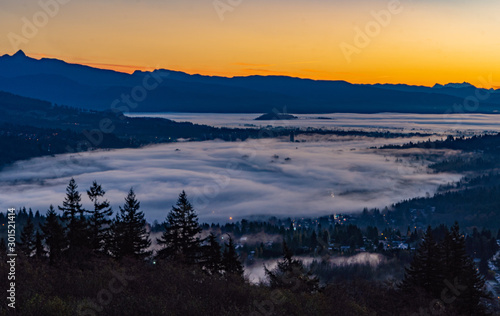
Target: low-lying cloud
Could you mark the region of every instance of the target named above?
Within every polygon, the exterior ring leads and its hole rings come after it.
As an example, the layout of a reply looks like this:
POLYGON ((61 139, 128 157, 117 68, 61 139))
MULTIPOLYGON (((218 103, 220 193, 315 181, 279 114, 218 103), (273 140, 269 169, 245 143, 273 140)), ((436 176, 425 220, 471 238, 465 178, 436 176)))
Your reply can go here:
POLYGON ((306 128, 310 127, 326 129, 354 129, 375 130, 384 129, 403 132, 414 132, 418 131, 449 134, 454 135, 471 134, 489 132, 500 132, 500 127, 498 123, 498 114, 463 113, 437 114, 393 113, 379 113, 369 114, 347 113, 317 114, 293 114, 299 119, 293 120, 255 121, 258 114, 192 113, 129 113, 128 116, 135 117, 156 117, 165 118, 180 122, 188 121, 194 123, 222 127, 236 127, 240 128, 251 127, 265 127, 269 125, 280 127, 295 127, 306 128))
MULTIPOLYGON (((300 260, 307 268, 314 260, 319 261, 326 261, 330 266, 341 267, 356 265, 368 265, 376 269, 381 264, 385 263, 387 260, 383 255, 375 253, 360 253, 350 256, 344 256, 336 255, 329 258, 324 258, 305 256, 297 256, 295 258, 300 260)), ((258 259, 251 265, 245 265, 245 275, 250 282, 257 284, 261 282, 266 283, 267 279, 264 266, 269 270, 272 271, 276 269, 278 261, 283 259, 272 259, 266 260, 258 259)))
MULTIPOLYGON (((395 157, 365 148, 389 143, 404 143, 409 139, 378 139, 358 137, 330 137, 326 138, 310 137, 298 137, 299 143, 292 143, 284 139, 251 140, 243 142, 227 142, 217 141, 173 143, 142 148, 95 152, 33 159, 16 163, 0 172, 0 200, 3 208, 27 206, 44 213, 50 204, 61 205, 65 195, 65 189, 71 177, 76 178, 81 194, 96 180, 103 185, 115 211, 122 205, 127 191, 133 187, 149 222, 157 219, 162 222, 181 191, 185 190, 198 213, 201 221, 228 221, 231 216, 234 221, 254 215, 299 216, 311 216, 360 211, 365 207, 383 207, 401 200, 434 192, 439 185, 460 179, 460 174, 429 174, 421 163, 397 162, 395 157)), ((83 194, 84 206, 90 208, 91 204, 83 194)))

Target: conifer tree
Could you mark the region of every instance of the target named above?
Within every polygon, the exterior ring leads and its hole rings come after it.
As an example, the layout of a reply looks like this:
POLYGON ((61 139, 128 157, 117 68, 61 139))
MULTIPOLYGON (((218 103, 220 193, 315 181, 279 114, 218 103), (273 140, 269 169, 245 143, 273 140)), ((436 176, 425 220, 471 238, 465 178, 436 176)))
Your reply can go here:
POLYGON ((112 252, 117 258, 130 257, 134 257, 139 259, 143 259, 152 253, 146 249, 152 245, 146 227, 146 221, 144 217, 144 213, 140 210, 140 203, 136 198, 136 196, 132 188, 131 188, 125 200, 124 206, 120 208, 112 225, 113 243, 112 252))
POLYGON ((313 231, 310 238, 309 243, 309 248, 313 251, 315 251, 318 245, 318 243, 316 231, 313 230, 313 231))
POLYGON ((31 257, 35 248, 35 235, 34 226, 30 217, 28 217, 27 223, 26 223, 21 232, 20 239, 20 241, 18 245, 20 250, 28 257, 31 257))
POLYGON ((277 267, 273 270, 269 270, 264 266, 266 275, 269 279, 270 285, 273 288, 285 288, 297 293, 302 292, 310 293, 319 290, 319 279, 311 274, 310 271, 306 271, 301 261, 293 258, 293 254, 284 241, 283 243, 283 259, 277 263, 277 267))
POLYGON ((81 204, 81 196, 77 189, 79 188, 77 184, 73 177, 69 183, 66 189, 66 196, 63 202, 63 207, 59 206, 59 210, 63 212, 63 220, 68 220, 66 219, 72 220, 78 217, 78 216, 83 217, 85 211, 81 204))
POLYGON ((4 258, 2 257, 6 256, 7 252, 7 245, 4 238, 2 237, 0 240, 0 258, 4 258))
POLYGON ((110 227, 111 221, 110 217, 113 213, 108 200, 99 201, 105 195, 105 191, 103 190, 101 185, 94 181, 87 193, 89 198, 93 203, 94 209, 88 212, 91 214, 88 220, 91 248, 95 251, 103 251, 107 240, 108 242, 110 238, 110 227))
POLYGON ((484 311, 480 303, 481 298, 488 297, 484 291, 484 280, 480 274, 473 261, 466 253, 465 242, 464 236, 460 234, 460 229, 458 223, 455 223, 450 230, 450 234, 452 242, 451 251, 451 264, 444 270, 446 271, 445 276, 450 283, 457 285, 460 292, 457 296, 455 304, 460 312, 467 314, 471 314, 481 315, 484 311))
POLYGON ((63 212, 63 220, 67 222, 67 236, 70 254, 70 259, 76 255, 81 256, 84 249, 89 248, 88 229, 87 222, 84 216, 85 209, 82 207, 81 200, 81 196, 77 189, 78 187, 75 180, 72 177, 66 189, 66 196, 62 207, 58 206, 59 210, 63 212))
POLYGON ((447 239, 450 240, 450 247, 449 251, 450 261, 449 265, 446 268, 446 272, 445 277, 451 279, 458 276, 462 273, 463 269, 469 258, 466 252, 465 243, 465 239, 460 233, 460 229, 458 223, 454 222, 456 223, 450 228, 447 239))
POLYGON ((238 276, 243 278, 244 271, 243 266, 239 259, 232 237, 228 235, 229 241, 225 246, 222 258, 222 267, 225 273, 238 276))
POLYGON ((405 276, 402 284, 402 288, 405 292, 412 293, 419 290, 419 289, 436 297, 441 290, 443 282, 442 273, 442 269, 440 259, 440 250, 432 235, 432 228, 429 226, 424 236, 424 238, 417 251, 410 266, 405 269, 405 276))
POLYGON ((194 263, 198 262, 201 250, 200 243, 199 234, 202 230, 198 223, 197 216, 191 203, 188 201, 186 193, 182 191, 176 204, 168 214, 164 225, 166 229, 161 238, 157 239, 158 244, 165 246, 158 253, 159 258, 163 258, 170 259, 187 263, 194 263))
POLYGON ((445 278, 450 278, 450 276, 454 275, 454 272, 449 271, 454 264, 453 259, 454 261, 454 259, 452 255, 452 250, 454 242, 451 235, 448 229, 445 233, 443 240, 440 245, 441 253, 441 257, 440 259, 442 268, 446 270, 443 274, 444 279, 445 278))
POLYGON ((34 247, 35 253, 35 257, 39 260, 45 257, 46 253, 43 243, 43 238, 38 229, 35 235, 35 243, 34 247))
POLYGON ((50 205, 49 209, 46 214, 46 219, 45 223, 41 227, 41 228, 49 254, 50 263, 53 264, 58 261, 61 255, 67 244, 66 239, 65 232, 64 228, 61 223, 59 217, 56 213, 52 205, 50 205))
POLYGON ((423 294, 434 299, 443 299, 444 294, 450 310, 461 315, 484 315, 484 309, 479 299, 486 297, 484 290, 484 281, 474 263, 466 252, 464 237, 461 233, 457 222, 449 231, 439 226, 439 232, 444 233, 443 241, 437 245, 432 236, 432 228, 428 228, 423 240, 410 266, 406 271, 405 277, 401 285, 403 292, 413 295, 418 293, 417 289, 423 290, 423 294))
POLYGON ((206 238, 207 244, 203 248, 203 256, 202 263, 204 267, 209 274, 214 275, 220 274, 223 269, 222 264, 222 258, 221 247, 215 235, 212 233, 206 238))

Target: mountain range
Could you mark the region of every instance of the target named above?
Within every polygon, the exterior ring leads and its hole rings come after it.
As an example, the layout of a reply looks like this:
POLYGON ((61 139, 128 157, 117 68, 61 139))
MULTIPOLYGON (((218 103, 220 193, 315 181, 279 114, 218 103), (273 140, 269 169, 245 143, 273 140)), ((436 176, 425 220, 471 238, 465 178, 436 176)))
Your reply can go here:
POLYGON ((331 81, 304 79, 282 76, 270 76, 224 77, 192 75, 176 71, 162 69, 149 72, 137 71, 132 74, 123 73, 76 64, 71 64, 61 60, 44 58, 40 60, 28 57, 20 51, 13 55, 3 55, 0 59, 0 91, 43 100, 53 103, 100 111, 113 110, 124 112, 187 112, 210 113, 266 113, 275 112, 304 113, 330 113, 339 112, 362 113, 396 112, 405 113, 458 113, 472 111, 479 113, 496 113, 500 108, 500 90, 479 89, 468 83, 453 83, 430 87, 399 84, 353 84, 343 81, 331 81), (476 96, 485 96, 477 108, 473 102, 478 100, 476 96))

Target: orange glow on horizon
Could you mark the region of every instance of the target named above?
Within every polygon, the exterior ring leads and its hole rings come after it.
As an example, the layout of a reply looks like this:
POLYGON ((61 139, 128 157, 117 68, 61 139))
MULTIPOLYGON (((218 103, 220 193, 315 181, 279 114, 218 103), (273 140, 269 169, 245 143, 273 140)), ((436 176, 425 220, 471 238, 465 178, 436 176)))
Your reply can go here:
MULTIPOLYGON (((498 82, 493 81, 491 85, 485 87, 483 83, 488 80, 487 76, 480 76, 470 80, 458 79, 454 81, 446 80, 446 74, 437 75, 433 74, 432 78, 437 79, 429 81, 426 73, 418 70, 406 72, 407 80, 401 80, 397 77, 394 78, 377 76, 368 72, 365 74, 342 72, 337 73, 323 70, 303 68, 295 72, 266 69, 264 68, 271 68, 276 65, 256 65, 249 63, 235 63, 228 68, 238 65, 239 69, 226 71, 209 68, 205 69, 185 68, 157 67, 130 65, 125 65, 111 64, 98 62, 82 61, 78 59, 65 59, 59 56, 50 56, 38 53, 28 54, 28 56, 39 59, 42 58, 52 58, 64 60, 69 63, 78 64, 100 69, 111 70, 123 73, 131 74, 137 71, 153 71, 157 69, 164 69, 183 72, 192 75, 216 76, 232 78, 233 77, 241 77, 257 75, 262 76, 285 76, 305 79, 335 81, 346 81, 355 84, 403 84, 433 87, 436 83, 440 84, 468 82, 478 87, 500 89, 498 82), (419 80, 419 74, 422 80, 419 80), (248 68, 254 66, 256 68, 248 68)), ((401 74, 406 73, 402 69, 401 74)))
MULTIPOLYGON (((135 70, 148 71, 156 69, 166 69, 193 74, 228 77, 258 75, 265 76, 276 75, 321 80, 338 80, 365 84, 384 83, 432 86, 437 83, 442 84, 467 82, 483 88, 484 78, 493 77, 487 88, 500 86, 500 65, 497 54, 500 43, 495 30, 500 29, 500 21, 496 13, 500 11, 500 2, 496 0, 482 0, 478 2, 422 1, 399 1, 401 6, 384 20, 380 18, 395 0, 323 1, 287 1, 282 0, 248 1, 226 12, 222 20, 210 1, 202 5, 189 0, 156 1, 144 0, 140 1, 123 1, 119 3, 105 1, 69 2, 60 8, 60 13, 52 18, 31 37, 15 47, 6 36, 0 39, 0 51, 11 54, 22 48, 29 56, 44 57, 49 56, 69 62, 132 74, 135 70), (354 48, 349 54, 342 47, 354 48)), ((6 34, 14 33, 22 35, 24 17, 31 17, 40 10, 38 3, 19 0, 0 12, 0 25, 6 34)))
POLYGON ((130 74, 134 73, 136 71, 152 71, 156 68, 137 66, 119 65, 109 64, 84 62, 79 64, 95 68, 107 70, 112 70, 118 72, 130 74))

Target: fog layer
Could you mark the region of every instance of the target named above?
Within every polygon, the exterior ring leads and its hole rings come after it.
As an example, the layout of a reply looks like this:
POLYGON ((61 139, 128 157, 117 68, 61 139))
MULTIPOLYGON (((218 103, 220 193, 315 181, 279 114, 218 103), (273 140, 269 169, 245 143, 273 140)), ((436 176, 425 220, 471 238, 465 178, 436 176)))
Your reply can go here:
MULTIPOLYGON (((182 190, 186 191, 202 221, 228 221, 230 217, 235 221, 252 215, 308 216, 360 211, 365 207, 382 207, 401 200, 433 193, 440 184, 458 180, 461 175, 445 174, 428 174, 423 161, 412 163, 405 161, 395 162, 397 158, 365 148, 389 143, 405 143, 408 139, 387 139, 330 137, 297 137, 300 142, 292 143, 285 139, 251 140, 243 142, 224 142, 218 141, 173 143, 142 148, 95 152, 35 159, 19 162, 0 172, 0 200, 4 208, 25 206, 44 212, 50 204, 61 205, 65 194, 65 188, 71 177, 75 177, 81 192, 85 192, 94 179, 102 184, 115 211, 122 204, 127 191, 133 186, 148 220, 163 220, 182 190)), ((91 208, 88 199, 84 196, 84 206, 91 208)))

